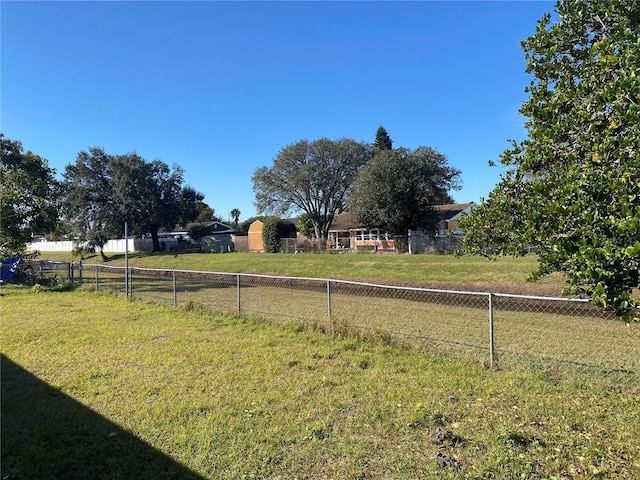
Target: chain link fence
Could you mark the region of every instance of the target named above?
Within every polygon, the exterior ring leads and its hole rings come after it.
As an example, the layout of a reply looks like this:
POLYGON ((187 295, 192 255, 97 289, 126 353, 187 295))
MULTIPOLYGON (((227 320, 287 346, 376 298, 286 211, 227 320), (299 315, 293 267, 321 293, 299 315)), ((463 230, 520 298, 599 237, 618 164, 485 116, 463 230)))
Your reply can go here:
POLYGON ((75 270, 72 263, 65 262, 16 258, 10 258, 8 263, 3 265, 2 279, 5 281, 5 276, 7 277, 6 281, 26 285, 43 285, 56 287, 68 283, 73 283, 75 270))
POLYGON ((76 276, 84 284, 94 285, 95 290, 112 290, 134 298, 177 306, 200 307, 215 311, 299 323, 325 332, 377 338, 421 347, 433 352, 467 358, 494 366, 531 366, 543 369, 559 363, 580 368, 589 367, 637 381, 640 377, 640 324, 628 324, 590 304, 588 300, 404 287, 338 280, 231 273, 133 268, 125 276, 125 268, 98 264, 84 266, 76 276))

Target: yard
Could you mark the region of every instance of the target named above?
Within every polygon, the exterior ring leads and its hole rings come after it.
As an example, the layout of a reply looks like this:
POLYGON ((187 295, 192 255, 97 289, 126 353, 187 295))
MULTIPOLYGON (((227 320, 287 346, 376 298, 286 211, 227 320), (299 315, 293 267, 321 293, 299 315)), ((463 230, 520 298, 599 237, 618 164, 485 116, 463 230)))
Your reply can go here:
MULTIPOLYGON (((228 253, 222 254, 197 253, 132 253, 130 257, 130 266, 174 269, 253 273, 306 277, 360 280, 421 286, 433 286, 471 290, 498 291, 509 293, 524 293, 556 295, 562 291, 563 283, 561 275, 554 275, 534 283, 525 281, 527 277, 536 267, 538 258, 534 255, 515 258, 501 258, 495 261, 476 256, 375 254, 371 253, 353 254, 315 254, 311 253, 297 254, 228 253)), ((40 258, 64 261, 80 261, 67 252, 44 252, 40 258)), ((124 254, 112 254, 106 265, 124 265, 124 254)), ((84 263, 103 263, 99 254, 93 254, 84 259, 84 263)))
POLYGON ((2 457, 3 479, 87 478, 96 479, 137 478, 235 479, 240 478, 632 478, 640 476, 640 389, 622 377, 559 369, 489 370, 476 363, 388 343, 385 338, 322 335, 293 323, 276 323, 211 314, 191 307, 179 309, 138 302, 128 302, 117 296, 83 291, 57 292, 9 286, 2 289, 2 457))

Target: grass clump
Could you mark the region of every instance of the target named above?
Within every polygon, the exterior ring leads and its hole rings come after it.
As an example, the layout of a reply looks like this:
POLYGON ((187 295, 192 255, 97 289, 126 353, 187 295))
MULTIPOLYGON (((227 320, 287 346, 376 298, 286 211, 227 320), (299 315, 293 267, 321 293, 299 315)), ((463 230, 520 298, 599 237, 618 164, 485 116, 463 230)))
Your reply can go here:
POLYGON ((359 340, 339 334, 325 335, 294 327, 229 316, 213 316, 197 308, 174 309, 81 291, 38 294, 26 288, 3 288, 2 305, 2 473, 9 478, 173 478, 202 479, 275 478, 632 478, 640 476, 640 399, 637 386, 615 383, 597 376, 566 374, 559 377, 538 371, 489 371, 477 365, 379 342, 359 340))

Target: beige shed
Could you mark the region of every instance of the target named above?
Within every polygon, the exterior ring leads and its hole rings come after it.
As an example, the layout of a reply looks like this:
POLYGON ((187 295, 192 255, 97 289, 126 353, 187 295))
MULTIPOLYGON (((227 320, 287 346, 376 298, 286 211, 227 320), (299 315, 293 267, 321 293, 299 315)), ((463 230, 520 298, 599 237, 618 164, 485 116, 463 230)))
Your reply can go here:
POLYGON ((260 252, 264 251, 264 246, 262 233, 263 231, 263 222, 256 219, 250 226, 248 230, 248 248, 250 252, 260 252))

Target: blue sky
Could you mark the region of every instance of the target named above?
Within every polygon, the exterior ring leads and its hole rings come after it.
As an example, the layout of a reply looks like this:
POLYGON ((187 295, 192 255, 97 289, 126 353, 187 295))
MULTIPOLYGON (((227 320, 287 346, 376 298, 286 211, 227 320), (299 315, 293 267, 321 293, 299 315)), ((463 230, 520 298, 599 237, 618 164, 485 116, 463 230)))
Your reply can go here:
POLYGON ((256 167, 271 166, 281 148, 303 139, 346 137, 373 143, 378 126, 383 125, 397 147, 431 146, 448 157, 449 164, 461 170, 463 189, 452 193, 456 202, 477 201, 487 196, 499 179, 500 169, 488 167, 488 160, 498 161, 510 138, 521 139, 526 135, 518 109, 526 98, 525 88, 529 83, 520 42, 535 32, 537 21, 555 6, 550 1, 296 2, 74 2, 17 2, 1 1, 1 131, 45 159, 60 173, 84 150, 96 145, 115 155, 135 151, 149 161, 156 159, 185 168, 185 183, 204 193, 206 202, 225 220, 233 207, 242 210, 241 220, 256 214, 251 177, 256 167))

